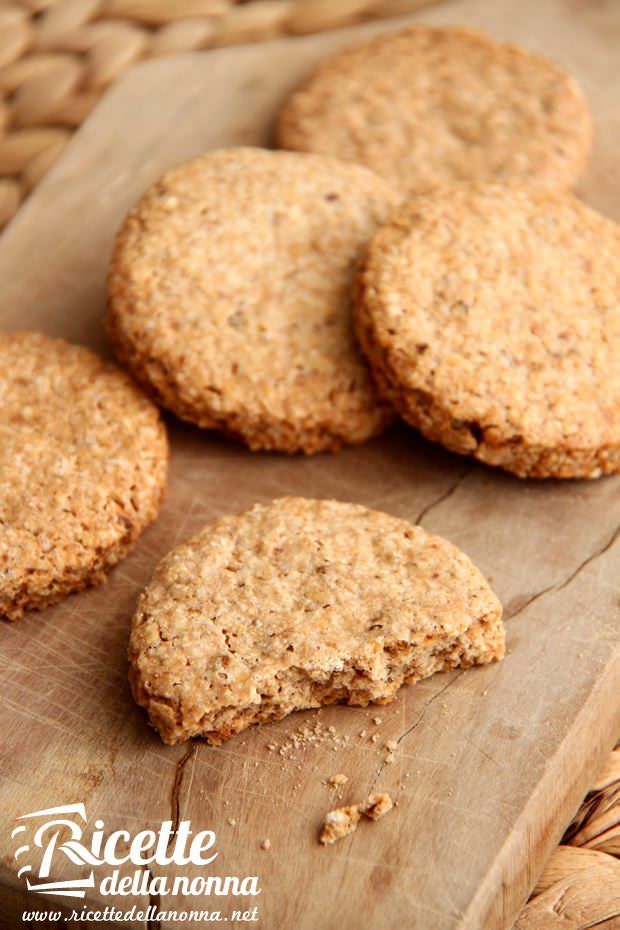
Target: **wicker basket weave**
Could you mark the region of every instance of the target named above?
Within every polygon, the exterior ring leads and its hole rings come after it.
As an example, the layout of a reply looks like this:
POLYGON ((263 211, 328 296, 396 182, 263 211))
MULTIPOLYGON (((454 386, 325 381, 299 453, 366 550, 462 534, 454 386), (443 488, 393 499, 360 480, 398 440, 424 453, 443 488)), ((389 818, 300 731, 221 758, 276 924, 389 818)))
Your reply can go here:
MULTIPOLYGON (((54 161, 106 88, 123 70, 140 59, 266 39, 276 35, 313 33, 372 17, 388 17, 410 12, 434 2, 430 0, 256 0, 244 3, 230 0, 11 0, 0 0, 0 228, 5 225, 54 161)), ((620 930, 620 748, 612 753, 552 857, 515 926, 515 930, 580 930, 590 927, 620 930)))

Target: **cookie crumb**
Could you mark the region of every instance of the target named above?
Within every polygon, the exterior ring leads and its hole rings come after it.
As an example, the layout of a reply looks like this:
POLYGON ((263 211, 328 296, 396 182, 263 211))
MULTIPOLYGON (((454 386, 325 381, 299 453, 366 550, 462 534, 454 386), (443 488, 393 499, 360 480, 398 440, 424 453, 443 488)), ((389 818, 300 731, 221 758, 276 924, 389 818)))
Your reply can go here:
POLYGON ((322 845, 332 844, 353 832, 357 827, 360 817, 360 808, 358 804, 354 804, 341 807, 330 811, 326 814, 319 840, 322 845))
POLYGON ((235 827, 236 825, 236 819, 231 817, 227 818, 227 820, 228 826, 235 827))
POLYGON ((339 734, 333 726, 327 727, 317 720, 312 724, 307 723, 295 730, 281 743, 271 742, 266 745, 269 752, 277 752, 279 756, 286 760, 297 761, 298 757, 295 752, 318 746, 322 746, 334 752, 347 746, 350 738, 344 734, 339 734))
POLYGON ((398 744, 396 740, 392 739, 390 739, 384 744, 384 748, 389 751, 391 752, 397 749, 398 744))
POLYGON ((328 783, 334 787, 341 786, 347 783, 349 779, 344 773, 338 773, 331 775, 328 779, 328 783))
POLYGON ((373 718, 373 723, 377 726, 379 726, 382 722, 382 718, 377 716, 373 718))
POLYGON ((374 821, 377 821, 390 811, 394 805, 390 795, 385 792, 373 792, 368 797, 361 809, 362 813, 374 821))
POLYGON ((271 849, 271 842, 269 838, 265 838, 261 841, 260 845, 263 850, 267 851, 271 849))

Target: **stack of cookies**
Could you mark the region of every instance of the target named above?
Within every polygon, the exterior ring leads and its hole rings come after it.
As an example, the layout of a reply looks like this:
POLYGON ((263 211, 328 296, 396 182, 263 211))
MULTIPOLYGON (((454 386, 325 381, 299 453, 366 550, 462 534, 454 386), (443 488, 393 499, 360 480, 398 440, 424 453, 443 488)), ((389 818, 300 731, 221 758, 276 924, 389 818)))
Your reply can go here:
MULTIPOLYGON (((313 454, 364 442, 401 417, 432 442, 523 477, 592 478, 620 470, 620 228, 569 193, 588 158, 593 128, 578 85, 553 62, 467 29, 419 27, 367 41, 320 66, 283 106, 277 124, 278 151, 242 147, 212 151, 165 174, 133 207, 119 231, 109 270, 107 329, 119 360, 149 397, 148 401, 121 371, 74 347, 27 333, 2 337, 2 422, 9 439, 0 452, 11 478, 0 485, 1 612, 11 618, 102 578, 156 514, 165 483, 166 441, 156 404, 203 429, 218 430, 257 450, 313 454), (62 487, 52 509, 42 482, 31 481, 38 460, 62 487)), ((351 504, 288 498, 219 520, 165 558, 140 600, 132 625, 130 652, 132 690, 166 743, 199 735, 217 743, 255 722, 276 719, 296 709, 337 701, 355 704, 391 700, 399 686, 445 668, 494 662, 505 651, 501 607, 476 567, 451 544, 392 517, 351 504)))

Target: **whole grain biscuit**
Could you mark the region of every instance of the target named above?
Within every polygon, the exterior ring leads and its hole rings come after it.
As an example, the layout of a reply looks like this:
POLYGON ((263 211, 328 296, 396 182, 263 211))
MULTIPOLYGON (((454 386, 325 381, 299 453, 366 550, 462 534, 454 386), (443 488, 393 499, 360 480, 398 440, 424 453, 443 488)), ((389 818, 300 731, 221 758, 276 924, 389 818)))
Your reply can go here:
POLYGON ((332 155, 364 164, 393 183, 402 192, 421 193, 445 182, 518 180, 548 188, 569 188, 583 170, 590 149, 592 130, 587 106, 578 84, 554 62, 511 45, 499 43, 484 33, 462 28, 418 26, 374 38, 326 60, 289 99, 278 116, 277 137, 280 147, 332 155))
POLYGON ((85 348, 32 332, 0 333, 0 617, 17 620, 27 608, 44 608, 71 592, 102 581, 107 571, 130 551, 143 529, 156 517, 164 491, 167 467, 167 438, 157 409, 115 365, 107 363, 85 348))
POLYGON ((394 202, 386 183, 364 168, 322 157, 242 148, 214 151, 169 172, 143 196, 122 225, 110 267, 108 329, 119 357, 158 401, 183 418, 206 428, 218 428, 245 441, 253 449, 313 452, 338 449, 343 443, 359 443, 382 430, 393 415, 378 395, 356 345, 351 326, 351 294, 358 258, 377 225, 388 218, 394 202))
POLYGON ((252 724, 279 719, 293 711, 338 702, 359 705, 390 702, 402 684, 422 679, 441 669, 489 663, 503 656, 504 636, 500 604, 479 571, 457 547, 401 519, 357 505, 328 500, 285 498, 256 506, 242 514, 220 518, 164 558, 141 597, 133 618, 129 650, 131 683, 135 700, 148 710, 150 720, 166 744, 201 735, 216 745, 252 724))
POLYGON ((591 478, 620 470, 620 227, 568 194, 528 193, 496 184, 442 189, 411 202, 373 238, 360 279, 356 318, 358 335, 381 389, 408 422, 433 441, 524 477, 591 478))

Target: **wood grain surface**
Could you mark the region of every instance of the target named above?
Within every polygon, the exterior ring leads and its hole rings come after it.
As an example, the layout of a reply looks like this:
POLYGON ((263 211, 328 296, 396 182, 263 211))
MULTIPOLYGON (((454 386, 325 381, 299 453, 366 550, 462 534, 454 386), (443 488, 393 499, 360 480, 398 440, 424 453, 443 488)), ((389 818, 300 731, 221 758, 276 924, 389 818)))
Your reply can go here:
MULTIPOLYGON (((259 926, 265 930, 400 930, 498 930, 509 927, 620 727, 620 616, 618 607, 620 478, 588 482, 524 482, 434 449, 403 427, 361 448, 307 459, 251 453, 220 438, 169 420, 172 454, 169 494, 160 518, 102 588, 72 597, 55 608, 0 627, 0 672, 3 698, 0 714, 0 925, 8 927, 24 900, 9 833, 15 817, 30 810, 83 800, 91 819, 104 818, 107 829, 157 827, 164 819, 191 819, 194 828, 217 830, 218 875, 260 875, 259 926), (354 500, 418 522, 459 544, 486 573, 506 608, 509 655, 496 667, 444 674, 402 691, 390 707, 363 710, 338 707, 302 714, 242 735, 217 749, 197 742, 165 748, 131 700, 125 676, 128 623, 138 594, 162 555, 213 517, 286 493, 354 500), (348 774, 343 801, 361 800, 372 787, 389 791, 399 804, 384 821, 363 824, 353 836, 327 850, 317 845, 317 830, 335 795, 322 781, 336 771, 348 774), (339 749, 331 738, 296 750, 290 760, 268 750, 267 743, 283 744, 302 724, 318 722, 347 738, 339 749), (398 742, 395 763, 387 766, 382 745, 391 738, 398 742), (376 744, 359 733, 379 733, 376 744)), ((0 242, 0 322, 7 327, 36 327, 109 352, 101 325, 106 264, 115 227, 135 196, 168 166, 212 146, 268 142, 277 105, 313 63, 356 37, 395 28, 394 21, 325 34, 142 64, 112 88, 0 242)), ((424 21, 475 25, 556 57, 582 81, 598 126, 593 161, 580 190, 586 200, 620 220, 618 36, 620 7, 612 2, 456 0, 425 11, 424 21)), ((228 914, 240 900, 218 899, 217 906, 228 914)), ((70 865, 52 877, 72 878, 70 865)))

